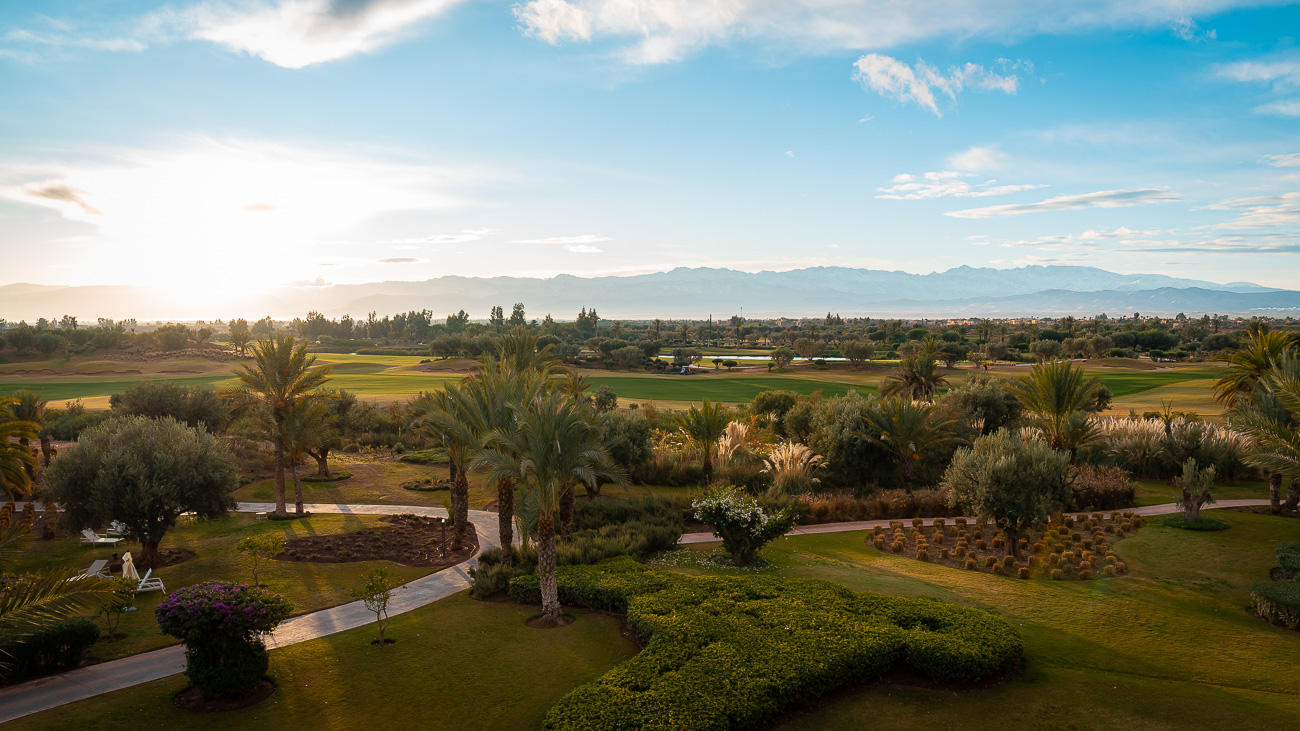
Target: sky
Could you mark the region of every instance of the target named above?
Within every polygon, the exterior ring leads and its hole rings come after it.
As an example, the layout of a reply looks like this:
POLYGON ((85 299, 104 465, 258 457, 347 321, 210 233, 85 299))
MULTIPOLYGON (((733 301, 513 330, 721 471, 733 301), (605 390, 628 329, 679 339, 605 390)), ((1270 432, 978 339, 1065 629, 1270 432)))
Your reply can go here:
POLYGON ((752 271, 840 265, 925 273, 960 266, 1076 265, 1300 289, 1300 6, 1227 0, 657 0, 187 0, 7 0, 0 10, 0 283, 151 285, 215 304, 272 287, 467 276, 625 275, 704 265, 752 271))

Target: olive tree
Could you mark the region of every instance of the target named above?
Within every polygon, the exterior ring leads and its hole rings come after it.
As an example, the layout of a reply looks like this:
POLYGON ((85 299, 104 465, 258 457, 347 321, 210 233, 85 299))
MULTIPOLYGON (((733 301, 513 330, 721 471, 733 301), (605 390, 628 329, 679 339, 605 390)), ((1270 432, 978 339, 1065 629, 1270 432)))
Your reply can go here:
POLYGON ((191 428, 171 418, 156 419, 138 416, 116 418, 85 430, 78 443, 54 458, 47 475, 47 495, 65 509, 74 530, 120 521, 130 536, 141 542, 140 564, 153 567, 160 560, 159 546, 166 532, 173 527, 181 513, 192 512, 203 518, 220 517, 236 506, 231 493, 239 487, 236 465, 226 445, 202 428, 191 428))
POLYGON ((1041 523, 1071 497, 1068 455, 1052 449, 1047 442, 1036 439, 1026 440, 1014 431, 1003 429, 995 433, 978 438, 971 447, 958 449, 945 473, 941 484, 951 506, 960 506, 992 521, 1005 532, 1008 556, 1019 557, 1018 540, 1022 531, 1041 523))

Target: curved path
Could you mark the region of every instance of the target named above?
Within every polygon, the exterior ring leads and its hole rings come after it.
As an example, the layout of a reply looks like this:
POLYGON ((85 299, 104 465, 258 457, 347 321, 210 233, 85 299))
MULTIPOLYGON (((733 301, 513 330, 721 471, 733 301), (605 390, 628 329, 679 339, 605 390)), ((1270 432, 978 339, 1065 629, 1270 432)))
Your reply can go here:
MULTIPOLYGON (((43 678, 0 689, 0 723, 105 693, 164 678, 185 671, 184 649, 180 644, 43 678)), ((287 621, 265 640, 268 648, 280 647, 367 625, 374 621, 374 615, 359 601, 295 617, 287 621)), ((394 598, 389 611, 393 616, 418 608, 466 589, 471 584, 466 570, 476 564, 476 557, 408 583, 406 590, 394 598)), ((408 513, 441 517, 446 515, 445 509, 416 506, 310 504, 304 507, 311 513, 324 514, 386 515, 408 513)), ((866 530, 879 526, 888 527, 890 520, 817 524, 797 527, 787 536, 866 530)), ((470 510, 470 519, 477 529, 480 550, 499 545, 497 513, 470 510)), ((1138 515, 1155 516, 1179 512, 1174 503, 1132 508, 1138 515)), ((1268 505, 1269 500, 1221 500, 1212 507, 1223 508, 1268 505)), ((720 540, 710 533, 683 534, 679 542, 683 544, 705 543, 720 540)), ((275 508, 271 503, 238 503, 237 512, 269 512, 275 508)))
MULTIPOLYGON (((0 723, 98 695, 167 677, 185 671, 184 648, 180 644, 90 666, 0 689, 0 723)), ((268 648, 277 648, 374 623, 374 614, 358 601, 290 618, 265 639, 268 648)), ((476 557, 407 583, 406 590, 395 595, 389 608, 390 615, 400 614, 426 605, 466 589, 470 584, 467 569, 476 565, 476 557)), ((316 514, 386 515, 411 513, 439 517, 447 516, 445 509, 416 506, 308 504, 304 509, 316 514)), ((470 510, 470 518, 477 532, 480 551, 498 546, 498 514, 490 512, 470 510)), ((274 510, 274 503, 238 503, 237 512, 268 512, 274 510)))

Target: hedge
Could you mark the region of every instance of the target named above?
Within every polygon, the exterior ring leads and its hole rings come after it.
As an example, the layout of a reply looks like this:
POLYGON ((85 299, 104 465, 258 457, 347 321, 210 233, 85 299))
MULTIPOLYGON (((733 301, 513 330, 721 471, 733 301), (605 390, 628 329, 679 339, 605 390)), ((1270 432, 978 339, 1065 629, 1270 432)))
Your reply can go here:
POLYGON ((1287 579, 1282 581, 1257 583, 1252 586, 1251 597, 1259 616, 1268 621, 1281 624, 1292 630, 1300 629, 1300 580, 1287 579))
MULTIPOLYGON (((938 682, 967 683, 998 676, 1020 665, 1022 642, 1014 627, 984 611, 950 606, 931 600, 856 593, 827 581, 753 576, 701 577, 654 571, 624 556, 597 565, 560 567, 557 572, 561 603, 626 613, 627 624, 645 647, 640 654, 564 697, 547 714, 543 728, 552 731, 632 729, 691 731, 745 729, 772 720, 783 712, 845 685, 877 679, 894 667, 906 667, 938 682)), ((541 599, 536 575, 513 579, 509 590, 514 601, 537 604, 541 599)))
POLYGON ((73 619, 57 623, 28 635, 13 643, 0 648, 0 658, 10 664, 6 680, 15 681, 75 668, 79 666, 88 649, 96 643, 100 636, 100 628, 89 619, 73 619))
POLYGON ((1300 542, 1280 543, 1275 551, 1279 565, 1285 578, 1295 580, 1300 580, 1300 542))

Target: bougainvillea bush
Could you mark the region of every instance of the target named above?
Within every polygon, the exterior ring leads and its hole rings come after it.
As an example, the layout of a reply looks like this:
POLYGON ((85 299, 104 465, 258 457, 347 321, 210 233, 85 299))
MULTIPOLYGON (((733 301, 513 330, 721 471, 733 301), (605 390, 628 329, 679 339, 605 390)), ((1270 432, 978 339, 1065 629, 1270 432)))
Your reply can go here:
POLYGON ((764 510, 757 500, 744 494, 734 487, 726 487, 712 492, 703 498, 691 502, 697 519, 713 527, 715 535, 722 539, 724 548, 738 564, 751 564, 758 551, 769 542, 790 530, 794 525, 796 516, 792 511, 785 509, 770 513, 764 510))
POLYGON ((155 615, 163 633, 180 638, 186 646, 187 674, 194 686, 211 698, 242 692, 256 686, 266 674, 268 660, 262 634, 273 630, 289 616, 293 607, 284 597, 257 587, 229 582, 210 581, 187 587, 168 596, 156 606, 155 615))

